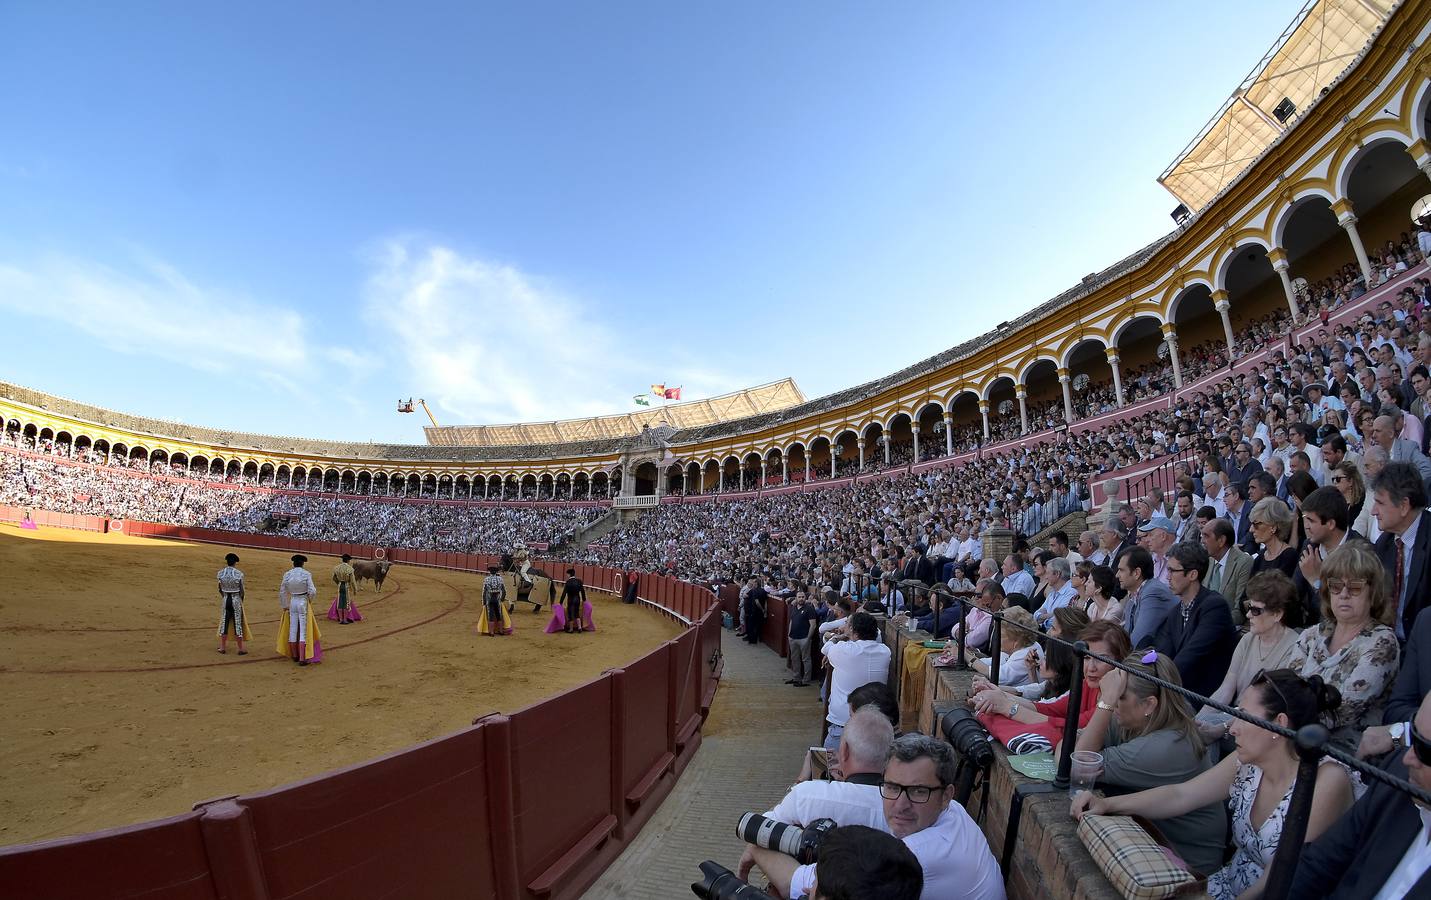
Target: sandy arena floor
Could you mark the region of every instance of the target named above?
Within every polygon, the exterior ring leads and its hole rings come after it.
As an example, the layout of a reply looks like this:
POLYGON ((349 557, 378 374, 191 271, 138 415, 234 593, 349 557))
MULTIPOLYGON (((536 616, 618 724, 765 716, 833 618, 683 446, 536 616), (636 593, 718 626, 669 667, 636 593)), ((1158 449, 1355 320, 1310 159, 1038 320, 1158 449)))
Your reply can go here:
MULTIPOLYGON (((485 712, 515 710, 632 660, 679 633, 675 622, 593 591, 596 634, 542 634, 550 615, 518 607, 510 638, 477 636, 480 577, 440 570, 395 566, 380 597, 369 583, 357 599, 366 620, 345 627, 322 619, 324 664, 301 668, 274 653, 279 576, 291 566, 287 554, 238 548, 248 588, 247 611, 254 638, 241 658, 232 639, 226 656, 216 654, 219 607, 215 577, 227 548, 51 529, 35 532, 0 526, 0 715, 0 845, 51 838, 179 814, 203 800, 278 786, 455 731, 485 712)), ((327 609, 334 559, 313 557, 308 564, 327 609)), ((544 580, 532 595, 546 597, 544 580)))

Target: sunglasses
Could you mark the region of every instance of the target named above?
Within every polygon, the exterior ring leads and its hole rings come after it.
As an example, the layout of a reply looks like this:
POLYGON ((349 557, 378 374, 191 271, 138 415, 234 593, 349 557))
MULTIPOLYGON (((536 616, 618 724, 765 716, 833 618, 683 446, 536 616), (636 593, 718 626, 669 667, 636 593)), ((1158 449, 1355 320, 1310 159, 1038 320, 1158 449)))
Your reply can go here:
POLYGON ((1249 603, 1244 603, 1243 607, 1246 614, 1251 617, 1258 617, 1267 612, 1266 608, 1263 606, 1253 606, 1249 603))
POLYGON ((1359 594, 1366 589, 1368 582, 1364 580, 1353 580, 1349 581, 1335 580, 1329 580, 1325 583, 1330 596, 1347 592, 1359 594))
POLYGON ((1411 738, 1411 745, 1417 758, 1423 766, 1431 766, 1431 741, 1420 734, 1413 724, 1410 734, 1411 738))
POLYGON ((1275 680, 1271 678, 1267 670, 1263 669, 1255 676, 1250 683, 1251 685, 1266 684, 1270 686, 1282 702, 1284 709, 1289 710, 1291 707, 1283 691, 1277 684, 1275 680))

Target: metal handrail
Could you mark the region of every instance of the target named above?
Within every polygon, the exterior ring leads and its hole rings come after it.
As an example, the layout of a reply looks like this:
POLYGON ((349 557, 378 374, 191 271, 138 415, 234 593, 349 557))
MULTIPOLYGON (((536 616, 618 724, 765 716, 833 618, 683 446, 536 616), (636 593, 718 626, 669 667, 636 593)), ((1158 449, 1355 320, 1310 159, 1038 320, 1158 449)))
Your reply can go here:
MULTIPOLYGON (((1069 705, 1053 788, 1066 791, 1070 778, 1072 753, 1076 744, 1082 697, 1084 659, 1091 658, 1177 694, 1195 706, 1203 705, 1293 741, 1299 758, 1299 768, 1278 848, 1269 871, 1263 897, 1280 900, 1288 895, 1309 819, 1317 768, 1323 756, 1334 760, 1363 776, 1400 790, 1424 805, 1431 806, 1431 793, 1332 746, 1327 728, 1315 723, 1293 730, 1133 668, 1123 662, 1090 651, 1084 641, 1068 641, 1009 620, 1008 625, 1036 635, 1043 640, 1059 643, 1075 652, 1075 676, 1070 680, 1069 705)), ((1002 612, 992 612, 990 681, 998 684, 998 644, 1005 619, 1002 612)), ((942 595, 961 604, 961 625, 966 604, 972 602, 941 585, 929 586, 911 578, 898 583, 916 585, 938 596, 942 595)), ((961 629, 958 643, 961 668, 965 631, 961 629)))

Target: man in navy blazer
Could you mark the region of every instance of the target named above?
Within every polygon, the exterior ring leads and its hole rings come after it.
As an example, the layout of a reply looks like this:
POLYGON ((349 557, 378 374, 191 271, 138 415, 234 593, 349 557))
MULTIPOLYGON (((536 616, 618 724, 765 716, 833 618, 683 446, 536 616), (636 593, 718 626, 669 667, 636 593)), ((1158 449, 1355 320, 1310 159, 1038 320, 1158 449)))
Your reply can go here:
POLYGON ((1153 645, 1156 633, 1168 616, 1178 604, 1178 600, 1163 583, 1154 578, 1154 562, 1149 551, 1141 547, 1134 547, 1119 558, 1114 576, 1126 592, 1125 607, 1125 625, 1135 649, 1153 645))
POLYGON ((1419 471, 1408 463, 1388 463, 1372 483, 1373 512, 1383 533, 1376 542, 1376 551, 1385 569, 1393 606, 1396 610, 1394 625, 1398 637, 1405 641, 1411 630, 1417 615, 1431 600, 1431 512, 1426 511, 1427 497, 1419 471))
POLYGON ((1383 715, 1383 724, 1366 728, 1356 754, 1362 758, 1378 757, 1391 751, 1402 752, 1412 745, 1406 724, 1412 720, 1422 699, 1431 693, 1431 610, 1423 610, 1417 618, 1410 637, 1403 648, 1400 668, 1383 715))
POLYGON ((1167 570, 1170 591, 1181 601, 1166 617, 1157 631, 1154 640, 1155 650, 1173 659, 1186 689, 1206 696, 1215 692, 1226 675, 1239 638, 1227 602, 1223 595, 1205 588, 1202 583, 1209 569, 1209 554, 1201 545, 1179 544, 1169 550, 1167 570))
MULTIPOLYGON (((1374 780, 1366 793, 1315 841, 1302 847, 1289 896, 1299 898, 1326 897, 1341 900, 1373 900, 1385 889, 1387 896, 1431 898, 1431 869, 1424 869, 1428 830, 1431 826, 1431 810, 1419 805, 1408 794, 1374 780)), ((1431 791, 1431 743, 1426 742, 1431 730, 1431 694, 1422 700, 1414 720, 1416 736, 1412 740, 1425 746, 1408 749, 1385 768, 1388 773, 1408 781, 1425 791, 1431 791)))

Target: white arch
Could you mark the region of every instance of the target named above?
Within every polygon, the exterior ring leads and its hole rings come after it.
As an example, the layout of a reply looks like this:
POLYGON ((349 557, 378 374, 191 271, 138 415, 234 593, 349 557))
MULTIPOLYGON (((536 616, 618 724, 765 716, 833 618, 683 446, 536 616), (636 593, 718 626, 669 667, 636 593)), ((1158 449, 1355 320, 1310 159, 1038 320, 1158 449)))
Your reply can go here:
POLYGON ((1111 343, 1114 348, 1120 346, 1120 338, 1124 331, 1135 322, 1144 319, 1152 319, 1160 326, 1165 323, 1161 312, 1149 309, 1144 309, 1135 313, 1119 324, 1113 333, 1111 343))
POLYGON ((1261 247, 1265 253, 1272 249, 1268 242, 1257 235, 1247 234, 1218 261, 1214 277, 1214 290, 1226 290, 1226 278, 1228 271, 1242 249, 1251 246, 1261 247))
POLYGON ((1425 127, 1426 109, 1431 102, 1431 79, 1421 79, 1418 84, 1411 107, 1411 131, 1415 138, 1425 142, 1431 143, 1431 137, 1429 137, 1425 127))
POLYGON ((1209 294, 1214 290, 1212 283, 1205 279, 1199 277, 1186 283, 1172 298, 1165 313, 1166 321, 1175 322, 1177 309, 1186 297, 1198 287, 1206 288, 1209 294))
POLYGON ((1337 194, 1342 198, 1348 198, 1348 190, 1350 178, 1354 172, 1357 164, 1368 152, 1386 143, 1393 142, 1400 144, 1404 150, 1412 141, 1399 129, 1385 128, 1363 138, 1360 147, 1346 158, 1338 171, 1335 182, 1337 194))
POLYGON ((1285 249, 1285 230, 1294 213, 1309 201, 1319 198, 1326 200, 1329 204, 1335 202, 1335 197, 1328 191, 1319 187, 1306 187, 1300 191, 1276 212, 1271 230, 1274 245, 1285 249))
POLYGON ((1036 357, 1020 370, 1017 376, 1016 384, 1022 384, 1027 385, 1028 374, 1041 362, 1048 362, 1053 364, 1056 370, 1059 366, 1059 360, 1053 355, 1045 352, 1041 352, 1036 357))
POLYGON ((966 393, 971 394, 977 402, 980 398, 979 391, 972 387, 966 385, 958 388, 949 397, 946 403, 945 409, 952 410, 961 395, 966 393))

